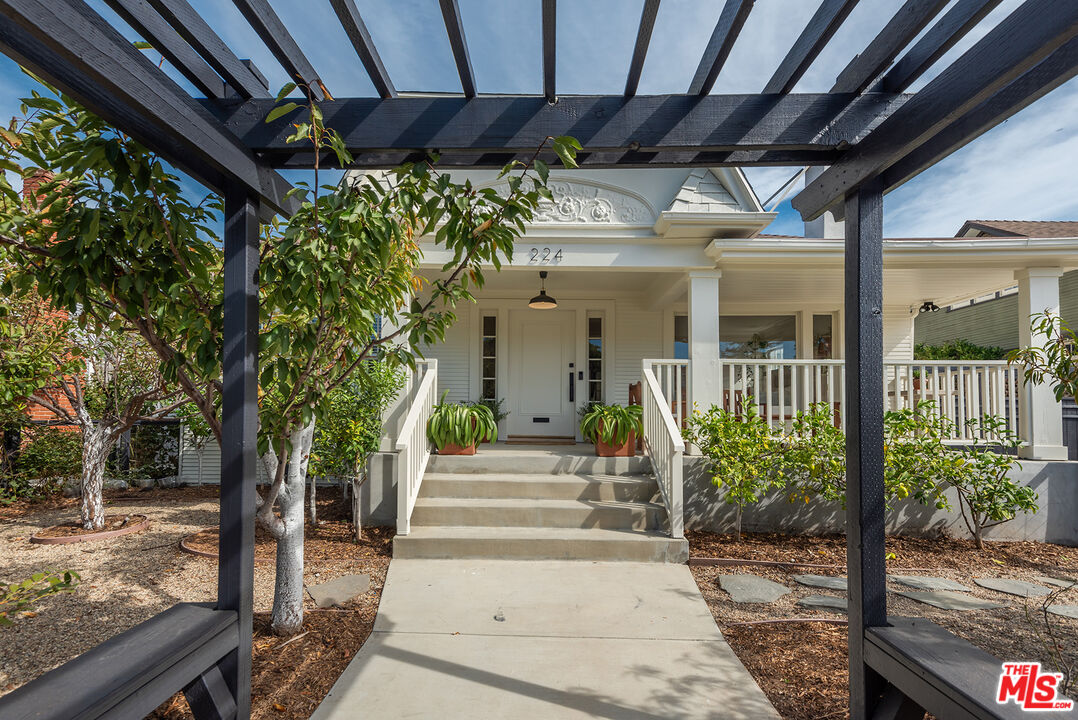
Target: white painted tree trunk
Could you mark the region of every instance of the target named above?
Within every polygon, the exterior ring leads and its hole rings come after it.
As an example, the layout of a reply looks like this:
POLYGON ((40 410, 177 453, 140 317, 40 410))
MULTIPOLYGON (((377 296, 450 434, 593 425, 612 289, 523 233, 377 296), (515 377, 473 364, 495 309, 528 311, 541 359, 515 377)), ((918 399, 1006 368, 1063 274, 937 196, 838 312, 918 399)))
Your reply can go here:
POLYGON ((276 568, 275 589, 271 620, 273 630, 278 634, 287 635, 295 634, 301 629, 303 618, 304 585, 303 580, 304 512, 305 482, 310 450, 314 432, 314 423, 293 433, 290 438, 292 449, 288 458, 278 458, 278 462, 288 462, 284 483, 278 496, 279 518, 280 522, 276 548, 276 568))
POLYGON ((106 461, 114 443, 111 437, 110 429, 97 425, 90 424, 82 428, 83 446, 82 451, 81 494, 81 524, 87 530, 100 530, 104 529, 103 485, 106 461))

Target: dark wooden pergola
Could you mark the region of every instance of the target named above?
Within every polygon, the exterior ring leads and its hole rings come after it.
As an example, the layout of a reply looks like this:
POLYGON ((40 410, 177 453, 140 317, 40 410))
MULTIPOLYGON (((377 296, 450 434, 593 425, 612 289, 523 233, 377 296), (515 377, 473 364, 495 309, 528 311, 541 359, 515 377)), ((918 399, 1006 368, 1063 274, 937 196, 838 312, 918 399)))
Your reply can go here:
MULTIPOLYGON (((925 620, 887 617, 885 596, 883 475, 882 196, 1078 74, 1078 1, 1027 0, 913 95, 906 90, 996 7, 1001 0, 956 0, 897 0, 895 12, 876 37, 865 38, 828 93, 794 93, 795 86, 856 5, 858 0, 823 0, 759 94, 710 95, 755 1, 726 0, 686 93, 654 96, 636 95, 661 0, 645 0, 624 91, 621 95, 558 95, 556 84, 556 0, 541 0, 542 96, 479 95, 458 0, 438 0, 463 91, 455 95, 400 94, 386 69, 354 0, 329 1, 380 97, 334 98, 267 0, 232 0, 280 65, 321 104, 327 124, 341 132, 359 168, 385 168, 438 151, 445 167, 496 167, 532 152, 546 136, 573 135, 584 145, 579 164, 594 168, 795 165, 830 166, 792 201, 806 220, 831 209, 846 219, 846 359, 850 428, 847 444, 850 699, 853 719, 921 717, 922 708, 947 719, 1017 716, 1018 707, 994 705, 999 661, 925 620)), ((285 142, 292 117, 263 122, 275 101, 259 68, 237 56, 186 0, 104 0, 202 94, 194 98, 83 0, 0 0, 0 49, 225 197, 223 428, 218 602, 178 605, 0 699, 0 718, 140 718, 174 693, 183 689, 197 718, 248 718, 250 711, 252 604, 257 404, 258 228, 260 218, 293 209, 280 168, 312 168, 315 157, 285 142)))

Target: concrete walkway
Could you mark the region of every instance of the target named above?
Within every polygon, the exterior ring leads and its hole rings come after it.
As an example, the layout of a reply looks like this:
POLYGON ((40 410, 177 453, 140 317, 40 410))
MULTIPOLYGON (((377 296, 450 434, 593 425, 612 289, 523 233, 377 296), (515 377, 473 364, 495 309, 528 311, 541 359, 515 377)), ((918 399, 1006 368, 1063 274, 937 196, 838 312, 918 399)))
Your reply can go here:
POLYGON ((313 720, 341 720, 357 718, 513 718, 610 718, 640 720, 691 718, 778 720, 778 715, 723 639, 686 566, 669 564, 472 560, 395 560, 391 565, 373 633, 313 716, 313 720))

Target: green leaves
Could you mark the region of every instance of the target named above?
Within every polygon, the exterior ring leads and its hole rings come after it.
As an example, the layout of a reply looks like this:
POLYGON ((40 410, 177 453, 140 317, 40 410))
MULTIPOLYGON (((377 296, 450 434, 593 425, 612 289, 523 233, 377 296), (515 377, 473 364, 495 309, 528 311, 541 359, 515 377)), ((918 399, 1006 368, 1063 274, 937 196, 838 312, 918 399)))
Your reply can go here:
POLYGON ((595 403, 588 407, 581 420, 580 429, 582 435, 594 443, 601 442, 608 445, 623 446, 628 440, 630 433, 642 434, 642 407, 638 405, 623 406, 595 403))
POLYGON ((294 102, 287 102, 273 108, 267 115, 265 121, 266 123, 270 123, 279 118, 291 112, 300 106, 299 104, 294 102))
POLYGON ((479 404, 445 403, 448 390, 443 393, 441 402, 434 407, 427 425, 427 437, 440 451, 450 445, 467 448, 480 442, 495 442, 497 438, 497 423, 489 407, 479 404))
POLYGON ((561 160, 563 164, 566 168, 577 168, 576 158, 576 152, 582 149, 581 145, 575 138, 568 136, 560 136, 552 139, 552 148, 561 160))
POLYGON ((74 592, 80 581, 79 575, 71 570, 61 572, 49 570, 32 574, 29 578, 7 585, 0 585, 0 627, 14 625, 11 616, 15 613, 25 613, 31 617, 34 605, 39 600, 50 595, 74 592))

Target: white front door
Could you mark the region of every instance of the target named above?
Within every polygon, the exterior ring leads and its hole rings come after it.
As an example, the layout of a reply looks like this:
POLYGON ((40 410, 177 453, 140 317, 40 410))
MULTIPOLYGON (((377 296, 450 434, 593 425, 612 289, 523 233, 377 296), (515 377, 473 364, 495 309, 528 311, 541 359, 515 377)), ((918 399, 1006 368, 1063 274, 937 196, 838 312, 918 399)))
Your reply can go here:
POLYGON ((522 310, 510 310, 509 324, 510 338, 509 360, 511 389, 507 427, 509 436, 541 436, 574 437, 576 431, 574 398, 570 399, 570 393, 575 394, 571 377, 573 372, 575 312, 570 310, 522 310))

